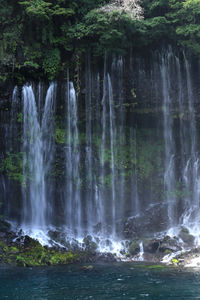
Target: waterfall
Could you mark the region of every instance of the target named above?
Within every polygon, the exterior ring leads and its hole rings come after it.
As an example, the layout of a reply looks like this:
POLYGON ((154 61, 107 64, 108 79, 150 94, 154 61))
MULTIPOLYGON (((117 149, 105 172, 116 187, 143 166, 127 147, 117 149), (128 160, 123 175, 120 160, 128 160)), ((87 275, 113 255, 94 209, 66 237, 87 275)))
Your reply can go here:
POLYGON ((112 233, 113 237, 115 236, 116 232, 116 223, 115 225, 116 219, 115 220, 116 214, 116 203, 115 176, 116 175, 115 170, 115 146, 116 138, 115 119, 113 105, 113 93, 110 75, 108 73, 108 90, 109 110, 109 121, 110 141, 110 147, 111 159, 110 163, 111 169, 111 219, 112 233))
MULTIPOLYGON (((159 55, 153 55, 153 61, 148 63, 143 59, 132 59, 129 74, 126 74, 127 60, 123 57, 115 57, 104 59, 104 70, 99 70, 92 64, 90 56, 87 57, 85 71, 85 83, 81 83, 79 97, 77 98, 76 87, 70 80, 68 71, 67 82, 57 83, 52 82, 47 89, 42 82, 36 85, 24 85, 22 90, 23 112, 20 111, 20 88, 14 87, 9 116, 10 120, 5 124, 4 135, 7 139, 3 155, 18 174, 19 165, 15 165, 15 158, 23 155, 23 179, 19 195, 22 193, 23 202, 18 201, 19 207, 22 207, 21 217, 24 228, 47 230, 51 225, 59 227, 70 237, 82 238, 89 234, 94 238, 113 240, 117 243, 119 238, 125 238, 128 229, 132 239, 146 234, 166 232, 173 235, 179 234, 181 226, 187 227, 191 233, 199 237, 200 219, 199 215, 200 199, 200 177, 199 132, 197 104, 199 92, 198 79, 193 73, 193 66, 184 54, 168 50, 159 55), (58 141, 57 132, 63 136, 62 141, 58 141), (19 129, 22 128, 22 137, 19 129), (16 140, 22 140, 21 144, 16 140)), ((4 204, 13 184, 12 177, 7 176, 7 164, 1 176, 1 189, 4 204)), ((9 200, 5 207, 5 212, 11 219, 14 214, 13 201, 9 200)), ((142 243, 140 249, 142 254, 142 243)))
POLYGON ((165 156, 164 163, 165 167, 164 180, 164 185, 166 193, 166 200, 168 204, 168 209, 169 225, 171 229, 175 224, 175 216, 176 218, 175 204, 176 204, 174 196, 175 186, 175 168, 174 164, 175 154, 175 149, 173 133, 173 128, 172 109, 171 111, 172 105, 172 99, 170 93, 171 90, 170 71, 172 56, 170 52, 166 54, 168 55, 162 57, 161 70, 162 86, 163 108, 163 126, 164 130, 165 152, 165 156))
POLYGON ((22 189, 24 201, 23 208, 24 211, 23 216, 23 222, 25 226, 29 225, 31 229, 38 228, 43 229, 46 227, 47 223, 50 204, 49 203, 50 197, 47 201, 47 175, 50 169, 52 160, 53 152, 52 123, 53 125, 53 105, 55 97, 55 85, 53 82, 48 89, 45 104, 42 121, 40 126, 35 97, 32 86, 25 85, 22 90, 23 96, 23 144, 22 148, 23 156, 23 170, 24 182, 22 189))
POLYGON ((67 82, 67 94, 66 92, 67 100, 67 131, 66 168, 66 203, 65 207, 66 215, 66 224, 69 229, 78 236, 80 236, 82 231, 82 208, 80 190, 81 186, 81 181, 79 169, 80 158, 79 141, 78 121, 77 102, 74 86, 72 82, 67 82))
POLYGON ((125 195, 125 167, 123 163, 123 157, 125 154, 126 145, 125 124, 124 101, 124 92, 123 75, 124 75, 123 71, 124 66, 123 62, 123 58, 121 56, 113 59, 112 66, 112 83, 113 87, 116 92, 116 100, 115 100, 117 105, 116 116, 119 124, 114 124, 116 132, 116 142, 118 146, 116 150, 116 155, 119 159, 118 158, 119 167, 117 179, 119 182, 118 189, 119 195, 118 208, 116 212, 116 216, 118 220, 122 219, 125 212, 126 203, 124 203, 125 195))
POLYGON ((96 217, 95 216, 95 207, 93 207, 94 202, 92 193, 94 186, 93 188, 94 183, 93 179, 95 176, 93 172, 93 159, 92 138, 92 86, 91 70, 90 61, 90 56, 87 57, 86 68, 86 97, 85 101, 86 107, 86 146, 85 153, 86 151, 85 163, 85 167, 87 171, 86 183, 88 187, 86 195, 86 207, 87 225, 87 229, 90 233, 91 232, 93 223, 92 220, 92 216, 96 217))
POLYGON ((131 182, 131 213, 134 215, 139 215, 140 213, 140 205, 138 192, 138 188, 137 169, 137 141, 136 130, 134 130, 131 126, 130 131, 130 152, 133 157, 135 161, 135 167, 132 171, 131 182))
POLYGON ((107 90, 107 85, 106 66, 106 59, 105 57, 104 66, 104 70, 103 89, 103 95, 101 104, 102 104, 101 126, 101 139, 100 158, 101 169, 100 176, 101 189, 100 192, 100 221, 102 228, 102 233, 105 234, 105 228, 104 224, 106 224, 107 220, 106 204, 105 197, 105 164, 106 136, 106 128, 107 124, 106 120, 107 104, 106 106, 107 90))
POLYGON ((183 171, 184 177, 183 176, 185 186, 186 194, 184 199, 184 203, 186 208, 185 213, 183 216, 183 224, 195 231, 195 234, 198 234, 200 224, 200 220, 198 212, 200 205, 200 165, 198 153, 197 138, 196 120, 195 113, 195 107, 193 90, 191 74, 191 69, 189 63, 187 59, 184 54, 184 61, 186 73, 186 81, 188 104, 187 102, 189 125, 188 123, 189 131, 189 136, 190 140, 189 141, 188 157, 183 171))
POLYGON ((22 150, 24 154, 23 155, 23 174, 25 181, 23 188, 24 200, 24 224, 30 224, 31 228, 44 228, 46 224, 46 213, 47 205, 45 197, 45 179, 44 164, 43 153, 42 134, 39 122, 38 121, 38 116, 35 98, 32 87, 30 86, 23 86, 23 114, 24 118, 23 131, 23 146, 22 150))
POLYGON ((139 254, 138 261, 143 261, 144 259, 143 254, 144 256, 144 251, 143 242, 140 242, 139 246, 140 250, 139 254))

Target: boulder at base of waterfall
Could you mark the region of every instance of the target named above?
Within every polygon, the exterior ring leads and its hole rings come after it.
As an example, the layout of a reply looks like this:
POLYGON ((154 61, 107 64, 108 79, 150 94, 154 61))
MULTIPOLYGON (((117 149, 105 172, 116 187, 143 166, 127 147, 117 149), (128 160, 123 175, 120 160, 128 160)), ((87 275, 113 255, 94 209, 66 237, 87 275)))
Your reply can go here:
POLYGON ((179 231, 179 236, 187 247, 193 247, 194 245, 195 237, 192 235, 190 233, 188 229, 182 226, 180 232, 179 231))
POLYGON ((152 236, 152 234, 156 232, 160 232, 166 230, 166 229, 168 225, 168 217, 166 213, 166 206, 167 205, 158 203, 158 204, 150 206, 148 209, 139 215, 131 217, 130 217, 124 221, 123 228, 123 233, 125 238, 129 239, 152 236))

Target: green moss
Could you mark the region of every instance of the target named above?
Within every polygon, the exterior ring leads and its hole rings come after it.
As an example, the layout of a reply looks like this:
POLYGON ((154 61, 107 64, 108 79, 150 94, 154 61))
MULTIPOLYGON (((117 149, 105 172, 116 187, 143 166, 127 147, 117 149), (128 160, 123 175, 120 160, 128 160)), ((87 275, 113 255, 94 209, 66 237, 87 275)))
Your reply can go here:
POLYGON ((173 252, 169 249, 166 249, 164 252, 165 255, 170 254, 173 252))
POLYGON ((61 264, 65 264, 69 263, 73 261, 75 257, 75 255, 70 252, 64 252, 66 253, 58 252, 56 253, 52 255, 51 254, 50 260, 50 264, 55 265, 61 264))
POLYGON ((19 252, 19 249, 13 246, 12 246, 9 248, 10 252, 15 253, 19 252))
POLYGON ((0 241, 0 262, 12 265, 23 266, 40 266, 51 265, 66 264, 71 263, 78 260, 78 255, 70 252, 58 251, 54 250, 50 248, 44 247, 34 240, 26 236, 25 238, 28 246, 22 246, 19 248, 14 245, 10 246, 5 244, 4 242, 0 241))
POLYGON ((173 260, 172 258, 172 262, 175 266, 176 265, 179 263, 179 260, 174 258, 173 260))
POLYGON ((8 247, 4 242, 0 241, 0 251, 7 252, 9 248, 8 247))
POLYGON ((66 131, 63 129, 56 127, 55 134, 55 140, 57 144, 64 144, 66 141, 66 131))
POLYGON ((23 158, 23 154, 22 152, 16 153, 8 152, 7 151, 6 156, 2 161, 0 168, 0 173, 3 172, 7 174, 9 178, 10 178, 21 183, 25 182, 24 181, 24 178, 22 172, 23 158))
POLYGON ((23 113, 21 112, 17 114, 17 122, 20 123, 23 121, 23 113))
POLYGON ((81 268, 86 271, 90 271, 94 269, 95 268, 91 265, 87 265, 89 266, 85 265, 81 268))
POLYGON ((154 269, 158 270, 159 269, 160 270, 165 268, 165 266, 163 265, 152 265, 147 267, 149 268, 147 269, 154 269))

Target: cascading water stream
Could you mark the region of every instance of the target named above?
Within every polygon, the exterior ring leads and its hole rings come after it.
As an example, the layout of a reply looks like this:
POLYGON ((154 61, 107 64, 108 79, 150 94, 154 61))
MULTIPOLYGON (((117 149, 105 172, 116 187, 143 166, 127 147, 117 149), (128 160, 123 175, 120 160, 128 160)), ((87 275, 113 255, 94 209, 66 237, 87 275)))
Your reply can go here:
POLYGON ((79 144, 78 118, 76 94, 74 87, 72 82, 67 82, 67 91, 66 95, 67 99, 67 138, 66 161, 66 203, 65 207, 66 215, 66 224, 68 228, 71 232, 78 236, 81 236, 82 228, 82 208, 80 192, 80 188, 81 180, 79 170, 80 157, 79 144))
POLYGON ((93 178, 95 177, 93 173, 93 159, 92 138, 92 78, 90 61, 90 56, 88 56, 87 58, 86 67, 87 65, 86 72, 86 97, 85 101, 86 109, 86 149, 85 167, 87 171, 87 175, 86 182, 87 180, 88 189, 86 195, 86 207, 87 225, 87 230, 88 232, 92 232, 92 228, 93 222, 92 217, 96 218, 95 217, 95 209, 93 206, 94 202, 93 199, 93 195, 92 193, 94 189, 94 185, 93 178))
POLYGON ((115 118, 114 114, 113 103, 113 93, 111 79, 109 74, 107 75, 108 85, 108 91, 109 111, 109 121, 110 141, 110 151, 111 159, 110 163, 111 167, 111 218, 112 234, 113 238, 115 237, 116 233, 116 223, 115 225, 116 219, 116 194, 115 175, 116 177, 115 168, 115 147, 116 135, 115 122, 114 118, 115 118))
MULTIPOLYGON (((155 56, 149 72, 143 60, 136 62, 140 67, 131 67, 131 75, 134 80, 125 82, 125 58, 114 58, 109 65, 109 59, 105 60, 103 74, 95 69, 88 57, 85 76, 85 88, 80 93, 80 101, 77 97, 74 84, 67 79, 65 96, 65 111, 59 113, 63 108, 62 97, 63 85, 51 83, 45 96, 45 85, 41 83, 34 88, 25 84, 23 88, 23 114, 18 114, 20 105, 14 106, 20 98, 16 87, 13 92, 13 110, 10 114, 10 129, 7 125, 5 136, 14 137, 18 127, 23 126, 23 143, 21 151, 23 158, 23 209, 22 218, 23 228, 45 231, 50 230, 51 224, 64 232, 66 237, 79 240, 90 234, 94 241, 98 237, 102 252, 117 248, 118 239, 141 237, 145 234, 151 234, 165 232, 178 236, 183 225, 195 236, 199 237, 200 177, 200 160, 198 152, 198 116, 196 109, 198 90, 195 83, 191 65, 184 55, 174 55, 170 49, 160 56, 155 56), (20 115, 23 115, 23 124, 20 124, 20 115), (56 95, 61 96, 56 103, 56 95)), ((5 199, 6 197, 10 179, 2 177, 1 189, 5 199)), ((5 148, 9 150, 15 148, 9 137, 5 148)), ((12 202, 6 206, 8 215, 12 215, 12 202)), ((11 153, 11 157, 17 157, 16 153, 11 153)))
POLYGON ((166 54, 168 55, 162 57, 161 68, 162 87, 163 105, 163 122, 164 130, 165 152, 165 158, 164 165, 165 163, 164 183, 166 194, 166 200, 168 204, 168 208, 169 226, 172 229, 175 224, 175 220, 176 215, 174 194, 175 188, 174 183, 175 185, 175 168, 174 164, 175 154, 175 149, 173 133, 173 122, 171 109, 172 105, 172 99, 170 95, 171 86, 170 85, 170 71, 172 56, 170 52, 166 54))
POLYGON ((188 61, 184 53, 184 62, 186 74, 186 79, 187 93, 188 103, 189 135, 189 143, 188 156, 183 173, 184 173, 184 182, 187 196, 184 199, 186 209, 183 218, 183 224, 191 229, 195 236, 199 235, 199 231, 200 221, 198 212, 200 205, 200 175, 199 171, 200 167, 198 154, 197 139, 197 131, 196 126, 195 107, 194 98, 191 74, 191 69, 188 61))
POLYGON ((52 136, 53 132, 52 128, 53 124, 53 108, 55 97, 55 83, 52 82, 47 92, 42 120, 42 124, 40 125, 34 93, 32 87, 27 85, 24 86, 22 91, 23 95, 23 145, 22 149, 23 155, 23 167, 24 185, 22 186, 23 192, 24 203, 23 223, 24 227, 28 226, 32 230, 39 229, 44 230, 48 224, 49 208, 51 209, 50 198, 47 199, 48 182, 46 176, 50 170, 53 157, 53 138, 52 136))
POLYGON ((131 126, 130 131, 130 144, 131 154, 134 154, 135 166, 135 167, 132 173, 131 182, 131 188, 132 186, 131 195, 131 200, 132 198, 131 205, 131 211, 134 216, 135 214, 135 216, 140 214, 140 205, 138 192, 138 188, 137 169, 137 139, 136 130, 134 130, 131 126))
POLYGON ((23 114, 24 118, 23 131, 23 146, 22 150, 24 154, 23 155, 23 173, 25 180, 25 186, 23 186, 24 204, 24 211, 23 220, 24 224, 30 225, 31 229, 38 228, 45 228, 46 224, 46 213, 47 205, 45 197, 45 179, 44 164, 43 153, 42 134, 38 118, 36 103, 32 87, 30 86, 23 86, 23 114))

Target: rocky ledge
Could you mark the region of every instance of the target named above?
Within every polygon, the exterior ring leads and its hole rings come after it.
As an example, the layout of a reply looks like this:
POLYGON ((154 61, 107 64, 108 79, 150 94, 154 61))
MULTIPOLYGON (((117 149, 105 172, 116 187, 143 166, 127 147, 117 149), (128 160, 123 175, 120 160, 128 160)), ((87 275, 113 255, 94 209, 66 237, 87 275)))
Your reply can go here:
POLYGON ((86 262, 91 263, 99 261, 116 261, 116 257, 112 254, 108 253, 103 254, 96 252, 96 247, 93 242, 89 239, 85 239, 84 249, 79 247, 78 248, 78 244, 71 245, 71 249, 69 251, 68 247, 56 245, 56 243, 50 247, 46 246, 42 246, 38 241, 32 238, 27 235, 23 235, 22 230, 17 233, 11 230, 11 225, 4 221, 0 220, 0 265, 29 266, 36 266, 61 265, 80 262, 86 262))
POLYGON ((22 231, 16 232, 12 231, 10 224, 0 219, 0 265, 29 266, 43 266, 76 263, 78 262, 91 263, 102 261, 108 261, 108 262, 120 260, 133 261, 144 261, 152 263, 160 264, 161 262, 167 265, 172 265, 178 267, 200 267, 200 248, 196 248, 194 244, 194 237, 190 235, 189 231, 185 228, 181 228, 178 236, 176 237, 163 236, 162 238, 127 240, 122 242, 123 246, 121 251, 117 253, 100 253, 98 247, 98 240, 94 241, 94 239, 90 236, 85 237, 80 245, 76 240, 70 243, 65 239, 63 233, 58 231, 49 231, 48 236, 53 241, 51 246, 43 246, 36 240, 26 235, 24 235, 22 231))

